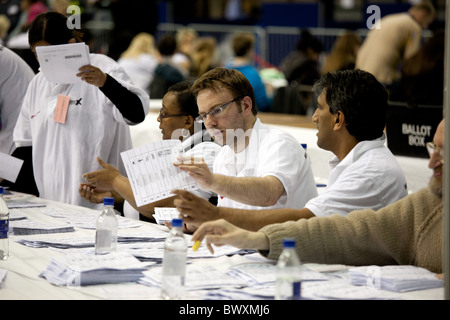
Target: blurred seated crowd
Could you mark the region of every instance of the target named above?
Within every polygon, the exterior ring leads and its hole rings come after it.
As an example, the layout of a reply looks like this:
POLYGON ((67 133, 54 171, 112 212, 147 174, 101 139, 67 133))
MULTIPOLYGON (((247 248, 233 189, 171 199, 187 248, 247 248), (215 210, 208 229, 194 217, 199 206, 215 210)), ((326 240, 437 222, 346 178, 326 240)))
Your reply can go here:
MULTIPOLYGON (((431 36, 424 37, 422 32, 435 18, 434 8, 413 6, 408 12, 388 15, 381 20, 382 28, 370 30, 364 40, 355 31, 349 30, 338 36, 330 49, 325 51, 321 40, 306 29, 302 30, 295 48, 276 66, 270 65, 255 53, 255 35, 249 32, 237 32, 227 40, 225 54, 223 45, 212 35, 201 36, 193 29, 186 27, 173 32, 159 33, 155 39, 157 20, 139 32, 128 28, 124 31, 117 28, 125 25, 125 19, 117 19, 117 11, 124 11, 125 6, 117 4, 111 11, 115 20, 114 35, 107 52, 103 52, 119 62, 136 85, 146 91, 152 99, 161 99, 171 85, 184 80, 197 78, 214 67, 223 66, 236 69, 244 73, 251 83, 255 92, 258 111, 312 115, 315 108, 311 88, 321 75, 332 71, 358 68, 372 73, 385 85, 390 94, 390 100, 404 102, 410 105, 426 105, 441 106, 443 97, 444 67, 444 30, 433 30, 431 36), (384 82, 384 75, 378 76, 371 68, 380 63, 386 65, 391 63, 397 75, 384 82), (395 34, 398 39, 391 39, 380 46, 382 50, 374 51, 371 46, 380 47, 374 38, 385 37, 384 33, 395 34), (283 78, 282 85, 273 86, 270 77, 283 78), (403 33, 399 31, 403 25, 418 29, 418 33, 408 30, 403 33), (358 66, 357 57, 362 61, 358 66)), ((33 55, 29 51, 26 37, 27 27, 36 15, 51 9, 65 14, 71 2, 67 0, 11 0, 2 2, 0 9, 0 41, 23 57, 37 73, 38 67, 33 55)), ((83 22, 95 16, 96 1, 90 1, 82 11, 83 22)), ((85 43, 91 43, 94 35, 88 30, 83 30, 85 43)), ((134 9, 135 15, 145 9, 143 4, 134 9)), ((156 5, 153 0, 146 5, 147 11, 156 5)))

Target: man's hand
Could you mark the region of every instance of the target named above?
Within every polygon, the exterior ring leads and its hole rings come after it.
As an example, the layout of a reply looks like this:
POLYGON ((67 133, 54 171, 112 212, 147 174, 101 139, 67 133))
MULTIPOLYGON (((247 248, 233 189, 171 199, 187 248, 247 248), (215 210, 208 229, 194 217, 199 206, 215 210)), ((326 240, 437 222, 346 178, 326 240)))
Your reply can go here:
POLYGON ((223 219, 203 223, 192 236, 192 241, 201 241, 205 239, 206 244, 210 252, 215 253, 212 244, 217 246, 230 245, 243 249, 250 249, 265 250, 269 249, 269 241, 264 233, 250 231, 237 227, 223 219))
POLYGON ((190 176, 194 178, 199 185, 203 190, 211 190, 214 186, 215 180, 215 176, 210 170, 208 166, 202 158, 192 157, 178 157, 178 161, 173 164, 180 169, 186 171, 190 176))
POLYGON ((190 192, 183 190, 174 190, 171 192, 179 197, 175 198, 173 202, 174 205, 180 213, 180 217, 181 216, 191 232, 196 228, 206 221, 215 220, 219 218, 219 208, 210 203, 209 201, 201 197, 196 196, 190 192))

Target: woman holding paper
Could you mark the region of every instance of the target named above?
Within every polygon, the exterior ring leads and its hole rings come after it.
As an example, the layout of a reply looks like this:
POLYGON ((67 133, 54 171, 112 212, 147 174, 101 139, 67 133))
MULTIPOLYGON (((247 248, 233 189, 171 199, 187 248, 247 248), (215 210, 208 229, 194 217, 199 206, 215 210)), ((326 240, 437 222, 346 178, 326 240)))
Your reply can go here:
MULTIPOLYGON (((162 107, 157 119, 160 124, 162 139, 181 139, 185 155, 195 157, 202 158, 207 163, 211 170, 215 158, 221 147, 216 142, 211 142, 211 138, 201 125, 194 120, 198 115, 198 109, 195 97, 190 90, 193 81, 186 80, 178 83, 169 88, 162 101, 162 107)), ((81 196, 90 201, 96 203, 102 203, 104 197, 113 195, 117 201, 121 201, 126 200, 124 207, 124 212, 126 216, 130 216, 131 212, 128 204, 135 208, 139 213, 153 221, 154 207, 173 207, 173 197, 161 200, 139 207, 137 207, 129 180, 121 174, 114 166, 107 163, 99 158, 98 162, 103 169, 96 171, 83 174, 88 184, 81 184, 79 190, 81 196)), ((200 189, 195 193, 207 199, 215 198, 215 194, 200 189)), ((141 219, 147 220, 143 216, 141 219)))
MULTIPOLYGON (((45 72, 39 72, 31 81, 24 99, 23 106, 14 131, 14 140, 17 146, 32 146, 34 174, 40 197, 72 204, 94 207, 92 203, 79 197, 78 186, 82 181, 80 177, 82 173, 97 169, 97 156, 120 168, 123 173, 120 158, 120 152, 131 148, 131 140, 129 126, 143 121, 149 109, 149 97, 144 91, 134 86, 125 72, 116 62, 105 55, 85 53, 85 58, 82 53, 58 55, 58 50, 54 50, 55 59, 64 59, 68 65, 74 63, 77 59, 87 58, 89 63, 74 71, 77 76, 73 82, 50 82, 45 72)), ((55 12, 47 12, 38 16, 31 25, 29 31, 29 44, 34 54, 39 54, 36 48, 71 50, 71 43, 80 46, 77 34, 67 27, 67 17, 55 12)), ((40 62, 41 70, 48 66, 44 60, 40 62)))

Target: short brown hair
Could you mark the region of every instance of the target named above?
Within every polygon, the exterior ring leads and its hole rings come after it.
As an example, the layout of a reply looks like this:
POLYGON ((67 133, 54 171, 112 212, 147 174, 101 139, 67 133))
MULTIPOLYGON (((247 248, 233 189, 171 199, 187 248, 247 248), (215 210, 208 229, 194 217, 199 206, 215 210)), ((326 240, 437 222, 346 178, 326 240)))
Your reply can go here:
POLYGON ((240 32, 235 35, 233 41, 232 45, 234 53, 237 57, 241 57, 246 55, 249 51, 253 49, 254 41, 254 35, 248 32, 240 32))
POLYGON ((234 69, 219 67, 217 67, 205 73, 195 81, 191 89, 194 95, 197 97, 199 92, 203 90, 209 89, 217 92, 218 89, 225 88, 231 91, 236 98, 242 96, 242 97, 249 96, 252 101, 252 113, 256 116, 257 111, 254 92, 250 83, 246 77, 239 71, 234 69))

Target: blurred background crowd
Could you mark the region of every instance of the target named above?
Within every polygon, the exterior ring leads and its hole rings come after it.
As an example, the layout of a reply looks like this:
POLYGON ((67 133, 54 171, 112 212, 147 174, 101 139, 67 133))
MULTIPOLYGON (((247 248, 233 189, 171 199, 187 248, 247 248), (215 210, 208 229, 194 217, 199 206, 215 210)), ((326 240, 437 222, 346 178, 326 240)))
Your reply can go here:
MULTIPOLYGON (((103 53, 118 61, 125 69, 135 84, 147 91, 152 99, 161 99, 169 86, 184 79, 197 77, 215 66, 225 66, 238 69, 246 75, 254 87, 258 110, 283 113, 310 114, 313 109, 311 93, 311 86, 320 74, 331 71, 354 68, 358 53, 370 30, 366 23, 372 13, 367 10, 368 6, 375 4, 380 10, 380 17, 407 12, 410 7, 420 1, 396 0, 373 1, 353 0, 314 1, 302 0, 171 0, 82 0, 78 1, 60 0, 0 0, 0 42, 21 55, 37 73, 38 65, 28 46, 27 29, 32 20, 42 11, 55 10, 68 15, 67 9, 71 4, 81 8, 81 21, 84 40, 90 47, 92 53, 103 53)), ((436 10, 435 18, 422 31, 419 48, 398 65, 399 78, 389 86, 391 100, 403 102, 408 104, 442 106, 444 75, 444 48, 445 0, 430 1, 436 10)))

